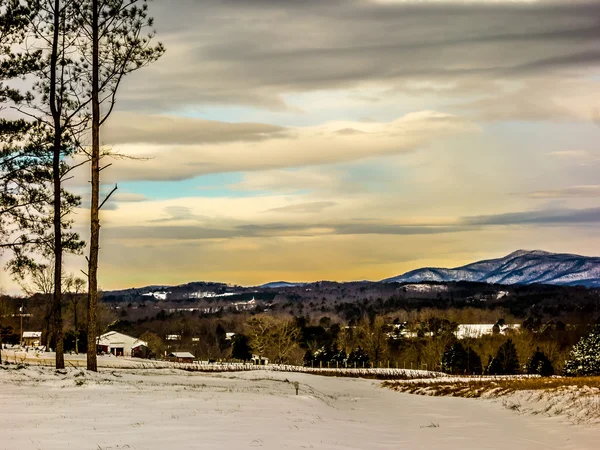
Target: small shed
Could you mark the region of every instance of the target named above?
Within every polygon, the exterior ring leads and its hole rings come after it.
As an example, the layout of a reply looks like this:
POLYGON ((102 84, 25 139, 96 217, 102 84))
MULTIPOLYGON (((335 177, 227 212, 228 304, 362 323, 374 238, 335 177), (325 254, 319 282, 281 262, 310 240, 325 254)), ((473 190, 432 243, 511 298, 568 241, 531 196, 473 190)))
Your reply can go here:
POLYGON ((41 345, 41 340, 42 332, 40 331, 24 331, 22 337, 24 346, 31 347, 37 347, 41 345))
POLYGON ((266 357, 253 354, 251 360, 254 365, 268 365, 269 363, 269 359, 266 357))
POLYGON ((175 362, 184 363, 191 363, 195 360, 195 356, 189 352, 173 352, 168 354, 168 358, 175 362))

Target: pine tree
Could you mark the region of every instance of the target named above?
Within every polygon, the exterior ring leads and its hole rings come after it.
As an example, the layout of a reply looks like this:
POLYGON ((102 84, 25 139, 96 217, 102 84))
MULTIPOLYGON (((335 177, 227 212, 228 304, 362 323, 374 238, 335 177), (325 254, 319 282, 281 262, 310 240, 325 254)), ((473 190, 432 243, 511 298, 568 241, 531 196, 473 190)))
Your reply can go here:
POLYGON ((487 373, 491 375, 511 375, 519 373, 520 369, 520 365, 515 346, 511 339, 509 339, 499 348, 495 357, 491 359, 488 365, 487 373))
POLYGON ((447 373, 461 375, 482 374, 482 366, 480 356, 470 347, 464 348, 462 344, 457 342, 452 346, 447 348, 443 355, 442 362, 442 370, 447 373))
POLYGON ((314 363, 314 358, 313 353, 309 350, 307 350, 303 358, 303 364, 305 367, 312 366, 314 363))
POLYGON ((526 368, 528 374, 535 374, 543 376, 550 376, 554 375, 554 368, 551 362, 545 354, 538 348, 528 361, 526 368))
POLYGON ((455 344, 447 348, 443 355, 442 360, 442 370, 447 373, 452 374, 464 374, 466 370, 466 363, 467 353, 461 343, 457 342, 455 344))
POLYGON ((600 375, 600 325, 596 325, 592 330, 589 335, 581 339, 574 347, 570 354, 570 359, 565 363, 564 374, 568 376, 596 376, 600 375))
POLYGON ((100 244, 100 223, 99 212, 110 197, 116 191, 117 185, 101 202, 100 197, 100 174, 103 168, 100 163, 103 156, 101 149, 101 127, 109 118, 115 106, 119 88, 125 76, 154 62, 164 54, 164 48, 161 43, 154 43, 153 18, 148 15, 148 0, 81 0, 77 2, 72 2, 80 32, 79 51, 86 70, 82 72, 82 77, 90 87, 91 125, 91 147, 88 153, 91 163, 90 237, 88 263, 88 351, 87 366, 88 370, 97 371, 97 361, 95 348, 98 295, 98 268, 100 244))
POLYGON ((232 358, 238 359, 243 361, 247 361, 252 358, 251 349, 249 344, 249 340, 247 336, 241 334, 237 334, 233 337, 232 348, 232 352, 231 354, 232 358))

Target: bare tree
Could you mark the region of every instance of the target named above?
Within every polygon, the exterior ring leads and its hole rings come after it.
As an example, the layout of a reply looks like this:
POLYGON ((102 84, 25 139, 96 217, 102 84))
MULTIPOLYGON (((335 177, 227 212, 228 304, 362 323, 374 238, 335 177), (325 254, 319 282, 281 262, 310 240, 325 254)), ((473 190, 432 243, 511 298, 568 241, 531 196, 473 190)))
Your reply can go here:
POLYGON ((73 311, 73 325, 75 333, 75 352, 79 354, 79 323, 78 308, 82 293, 83 294, 86 283, 82 278, 75 277, 75 276, 71 274, 66 277, 64 284, 67 296, 71 304, 73 311))
POLYGON ((295 349, 299 348, 297 341, 300 335, 300 331, 293 320, 282 320, 276 325, 272 331, 272 339, 274 350, 275 361, 278 363, 282 363, 287 362, 290 355, 295 349))
POLYGON ((249 331, 248 334, 250 341, 250 345, 253 351, 257 353, 261 358, 265 353, 272 342, 271 332, 274 325, 274 319, 270 316, 261 316, 254 316, 246 323, 249 331))

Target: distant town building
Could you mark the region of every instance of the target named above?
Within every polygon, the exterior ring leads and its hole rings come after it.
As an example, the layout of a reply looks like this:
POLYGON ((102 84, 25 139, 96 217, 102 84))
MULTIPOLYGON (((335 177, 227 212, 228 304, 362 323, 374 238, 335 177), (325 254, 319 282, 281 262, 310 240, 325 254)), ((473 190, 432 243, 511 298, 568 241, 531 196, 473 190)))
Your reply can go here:
POLYGON ((164 338, 168 341, 180 341, 182 337, 181 336, 181 335, 174 334, 172 335, 168 335, 164 338))
POLYGON ((116 356, 139 357, 145 358, 148 354, 148 343, 134 337, 114 331, 103 334, 103 335, 98 338, 97 352, 110 353, 116 356))

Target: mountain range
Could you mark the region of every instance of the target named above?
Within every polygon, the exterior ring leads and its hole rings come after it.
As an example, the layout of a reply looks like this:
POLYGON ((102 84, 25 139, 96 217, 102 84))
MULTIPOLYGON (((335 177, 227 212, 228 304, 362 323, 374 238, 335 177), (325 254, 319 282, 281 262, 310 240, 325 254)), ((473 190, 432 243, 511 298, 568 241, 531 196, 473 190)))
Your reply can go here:
POLYGON ((600 258, 583 256, 571 254, 560 254, 537 250, 519 250, 501 258, 480 261, 456 268, 436 268, 430 267, 413 270, 398 276, 382 280, 385 283, 395 282, 404 283, 435 282, 466 281, 511 285, 518 284, 529 284, 578 285, 590 287, 600 287, 600 258))

